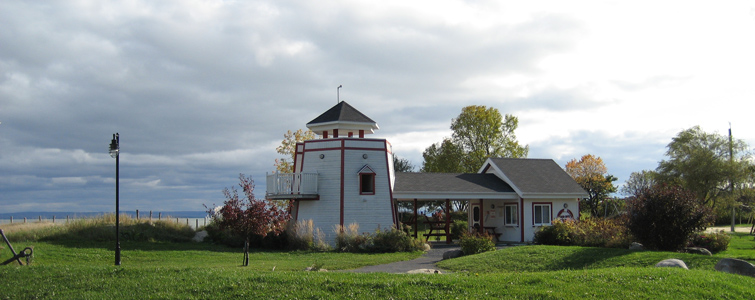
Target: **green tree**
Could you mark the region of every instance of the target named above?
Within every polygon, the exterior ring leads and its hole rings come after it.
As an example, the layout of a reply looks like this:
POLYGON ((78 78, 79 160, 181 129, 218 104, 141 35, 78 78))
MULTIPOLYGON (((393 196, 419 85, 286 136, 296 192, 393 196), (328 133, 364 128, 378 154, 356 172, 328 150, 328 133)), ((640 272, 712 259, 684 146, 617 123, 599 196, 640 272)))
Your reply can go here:
POLYGON ((592 216, 596 216, 600 215, 600 205, 604 203, 610 193, 616 192, 616 188, 612 182, 618 179, 612 175, 607 174, 607 169, 601 158, 588 154, 582 157, 578 162, 575 158, 571 160, 565 165, 565 170, 588 194, 588 198, 582 200, 581 210, 589 212, 592 216))
POLYGON ((295 132, 289 131, 285 134, 280 146, 275 149, 280 154, 285 156, 285 158, 276 159, 275 162, 276 171, 280 173, 293 173, 293 165, 295 157, 296 144, 303 141, 315 139, 316 135, 310 130, 305 130, 300 129, 295 132))
POLYGON ((452 120, 451 128, 453 132, 451 139, 445 139, 440 143, 431 145, 423 153, 424 162, 422 172, 449 172, 453 173, 462 172, 475 173, 488 157, 508 157, 517 158, 526 157, 528 153, 528 146, 523 146, 519 144, 514 133, 518 126, 518 118, 512 115, 502 116, 498 109, 490 107, 473 105, 464 107, 458 117, 452 120))
POLYGON ((402 158, 397 157, 399 156, 394 155, 393 158, 394 168, 394 172, 413 172, 415 168, 415 167, 408 159, 402 158))
POLYGON ((632 172, 629 178, 621 188, 620 191, 622 195, 629 196, 637 196, 645 190, 651 188, 656 182, 656 178, 658 175, 655 171, 643 170, 639 172, 632 172))
MULTIPOLYGON (((420 172, 439 173, 463 173, 465 169, 463 165, 462 159, 464 155, 462 148, 455 144, 449 139, 445 139, 440 143, 434 144, 424 150, 423 155, 424 162, 420 172)), ((482 166, 477 166, 478 168, 482 166)))
POLYGON ((668 159, 660 162, 657 171, 660 181, 669 184, 677 184, 695 193, 699 201, 714 208, 723 200, 727 198, 733 199, 735 195, 731 195, 732 185, 740 185, 748 183, 752 166, 748 150, 749 146, 743 140, 734 140, 730 142, 728 137, 715 133, 704 132, 698 125, 680 132, 668 145, 666 155, 668 159), (733 155, 730 161, 730 150, 733 155))
POLYGON ((451 126, 453 131, 452 138, 454 143, 462 148, 464 152, 463 161, 468 172, 474 172, 481 167, 485 160, 490 157, 509 157, 514 158, 527 157, 528 147, 519 145, 514 132, 518 126, 518 118, 512 115, 506 114, 504 119, 497 108, 473 105, 465 107, 457 118, 453 119, 451 126))

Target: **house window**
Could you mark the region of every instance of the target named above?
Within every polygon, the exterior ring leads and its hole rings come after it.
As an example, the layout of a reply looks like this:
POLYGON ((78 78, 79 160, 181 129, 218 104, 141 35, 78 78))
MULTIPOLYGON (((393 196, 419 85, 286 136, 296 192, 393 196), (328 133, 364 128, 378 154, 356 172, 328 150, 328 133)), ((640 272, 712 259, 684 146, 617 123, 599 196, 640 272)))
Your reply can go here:
POLYGON ((375 177, 376 173, 367 165, 366 165, 358 172, 359 176, 359 189, 361 195, 375 195, 375 177))
POLYGON ((360 174, 360 194, 374 194, 375 192, 375 174, 363 173, 364 174, 360 174))
POLYGON ((544 204, 546 203, 534 203, 533 206, 533 225, 537 226, 550 225, 551 223, 551 203, 544 204))
POLYGON ((504 207, 504 221, 506 226, 518 225, 518 217, 517 219, 518 213, 518 205, 516 204, 506 204, 504 207))

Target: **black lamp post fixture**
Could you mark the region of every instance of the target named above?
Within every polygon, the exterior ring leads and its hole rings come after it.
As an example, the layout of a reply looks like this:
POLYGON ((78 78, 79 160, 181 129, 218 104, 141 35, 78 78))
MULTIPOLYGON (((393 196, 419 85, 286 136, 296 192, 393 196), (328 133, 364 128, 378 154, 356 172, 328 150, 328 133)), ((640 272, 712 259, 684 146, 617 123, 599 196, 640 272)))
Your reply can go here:
POLYGON ((113 138, 110 144, 109 148, 109 152, 110 156, 116 159, 116 237, 115 260, 115 266, 121 265, 120 245, 119 234, 119 134, 113 134, 113 138))

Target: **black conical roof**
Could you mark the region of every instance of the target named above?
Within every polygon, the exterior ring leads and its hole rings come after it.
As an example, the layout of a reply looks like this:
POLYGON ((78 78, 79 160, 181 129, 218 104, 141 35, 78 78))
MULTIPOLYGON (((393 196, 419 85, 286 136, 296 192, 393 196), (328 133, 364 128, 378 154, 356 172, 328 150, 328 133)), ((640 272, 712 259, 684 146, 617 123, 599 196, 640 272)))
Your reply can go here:
POLYGON ((309 125, 323 123, 343 121, 348 122, 354 122, 375 124, 376 122, 359 111, 344 101, 342 101, 308 123, 306 124, 309 125))

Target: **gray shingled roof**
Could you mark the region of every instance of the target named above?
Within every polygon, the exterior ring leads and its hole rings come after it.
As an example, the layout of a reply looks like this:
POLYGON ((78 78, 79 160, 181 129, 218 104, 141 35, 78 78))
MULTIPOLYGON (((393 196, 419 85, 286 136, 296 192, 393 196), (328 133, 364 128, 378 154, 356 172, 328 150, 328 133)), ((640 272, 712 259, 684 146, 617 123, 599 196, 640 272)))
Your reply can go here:
POLYGON ((307 125, 340 121, 353 122, 376 124, 377 123, 344 101, 342 101, 308 123, 307 125))
POLYGON ((495 192, 506 193, 514 193, 514 190, 506 183, 493 174, 455 173, 399 173, 395 173, 395 178, 394 193, 436 192, 439 193, 447 192, 456 193, 491 193, 495 192))
POLYGON ((518 190, 524 194, 587 194, 580 185, 559 166, 556 162, 551 159, 526 159, 504 158, 491 158, 492 163, 496 165, 518 190))

